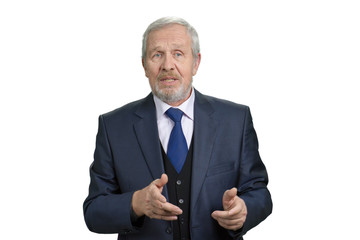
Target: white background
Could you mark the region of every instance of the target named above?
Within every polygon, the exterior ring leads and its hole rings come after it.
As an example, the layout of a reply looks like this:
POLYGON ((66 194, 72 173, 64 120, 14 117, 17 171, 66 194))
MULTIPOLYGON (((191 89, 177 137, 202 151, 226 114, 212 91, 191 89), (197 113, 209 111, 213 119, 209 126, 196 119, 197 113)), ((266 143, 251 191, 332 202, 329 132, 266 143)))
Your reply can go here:
POLYGON ((46 1, 8 1, 0 2, 0 155, 0 218, 1 224, 0 239, 116 239, 116 235, 99 235, 88 231, 83 220, 82 203, 87 195, 89 180, 88 168, 92 162, 98 115, 104 113, 147 95, 150 90, 141 65, 141 37, 148 24, 162 16, 181 16, 199 31, 202 61, 193 85, 202 93, 227 99, 250 106, 259 139, 261 156, 267 167, 270 178, 269 188, 273 197, 274 207, 272 216, 245 235, 246 240, 265 239, 291 240, 302 239, 360 239, 359 228, 360 201, 359 192, 359 155, 360 118, 359 109, 360 51, 360 9, 358 1, 339 0, 265 1, 84 1, 77 0, 46 1))

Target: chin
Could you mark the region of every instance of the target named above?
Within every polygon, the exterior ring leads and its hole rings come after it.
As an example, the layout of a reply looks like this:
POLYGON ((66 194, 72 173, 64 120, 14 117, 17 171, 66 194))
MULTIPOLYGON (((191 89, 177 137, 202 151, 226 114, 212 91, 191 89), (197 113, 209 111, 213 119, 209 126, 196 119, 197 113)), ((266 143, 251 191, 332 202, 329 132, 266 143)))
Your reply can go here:
POLYGON ((155 95, 164 102, 169 103, 167 104, 175 103, 181 101, 185 99, 189 96, 191 88, 191 86, 188 87, 188 89, 184 89, 184 87, 182 86, 178 88, 169 88, 159 89, 157 85, 153 91, 154 95, 155 95))

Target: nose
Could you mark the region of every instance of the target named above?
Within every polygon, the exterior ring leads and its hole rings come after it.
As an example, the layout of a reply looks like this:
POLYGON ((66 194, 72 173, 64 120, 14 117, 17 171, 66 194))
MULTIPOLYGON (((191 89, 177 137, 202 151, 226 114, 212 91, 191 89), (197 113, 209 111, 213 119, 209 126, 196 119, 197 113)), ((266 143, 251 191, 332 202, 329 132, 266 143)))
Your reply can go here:
POLYGON ((163 59, 162 68, 162 70, 167 71, 174 70, 175 68, 174 60, 172 56, 170 55, 172 54, 166 54, 163 59))

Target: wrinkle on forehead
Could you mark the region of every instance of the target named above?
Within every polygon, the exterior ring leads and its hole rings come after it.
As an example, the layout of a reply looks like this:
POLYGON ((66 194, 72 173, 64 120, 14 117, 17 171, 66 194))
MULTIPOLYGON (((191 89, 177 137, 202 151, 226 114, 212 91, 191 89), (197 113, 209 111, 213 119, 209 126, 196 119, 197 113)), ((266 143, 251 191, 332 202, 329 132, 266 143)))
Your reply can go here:
MULTIPOLYGON (((166 46, 171 49, 184 49, 186 48, 184 44, 166 44, 165 47, 166 46)), ((151 51, 159 51, 164 49, 164 45, 157 45, 157 46, 154 47, 149 49, 151 51)))
POLYGON ((188 47, 189 45, 191 49, 191 38, 186 29, 184 26, 175 24, 176 25, 170 25, 160 29, 155 30, 149 33, 149 36, 147 40, 148 48, 148 50, 153 51, 154 51, 165 48, 174 49, 185 49, 187 45, 188 47))

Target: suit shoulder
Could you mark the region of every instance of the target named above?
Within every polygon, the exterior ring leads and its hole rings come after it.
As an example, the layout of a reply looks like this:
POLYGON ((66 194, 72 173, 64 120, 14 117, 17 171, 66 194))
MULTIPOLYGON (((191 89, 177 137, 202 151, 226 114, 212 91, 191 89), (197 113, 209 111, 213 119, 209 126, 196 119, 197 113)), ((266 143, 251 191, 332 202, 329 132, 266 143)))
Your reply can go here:
POLYGON ((102 114, 101 117, 107 120, 117 119, 122 118, 120 119, 125 119, 128 117, 133 116, 133 114, 139 107, 147 102, 151 98, 151 94, 146 97, 142 99, 131 102, 124 105, 118 108, 106 113, 102 114))
POLYGON ((221 125, 226 127, 231 125, 233 129, 236 126, 244 126, 240 123, 245 123, 246 120, 251 118, 250 108, 246 105, 237 103, 231 101, 209 96, 204 95, 199 99, 203 99, 203 106, 211 106, 206 109, 212 109, 212 117, 222 124, 221 125))
POLYGON ((235 111, 235 112, 242 111, 247 111, 249 110, 249 106, 242 104, 237 103, 227 100, 218 98, 211 96, 203 95, 203 96, 213 107, 216 111, 224 111, 228 112, 235 111))

